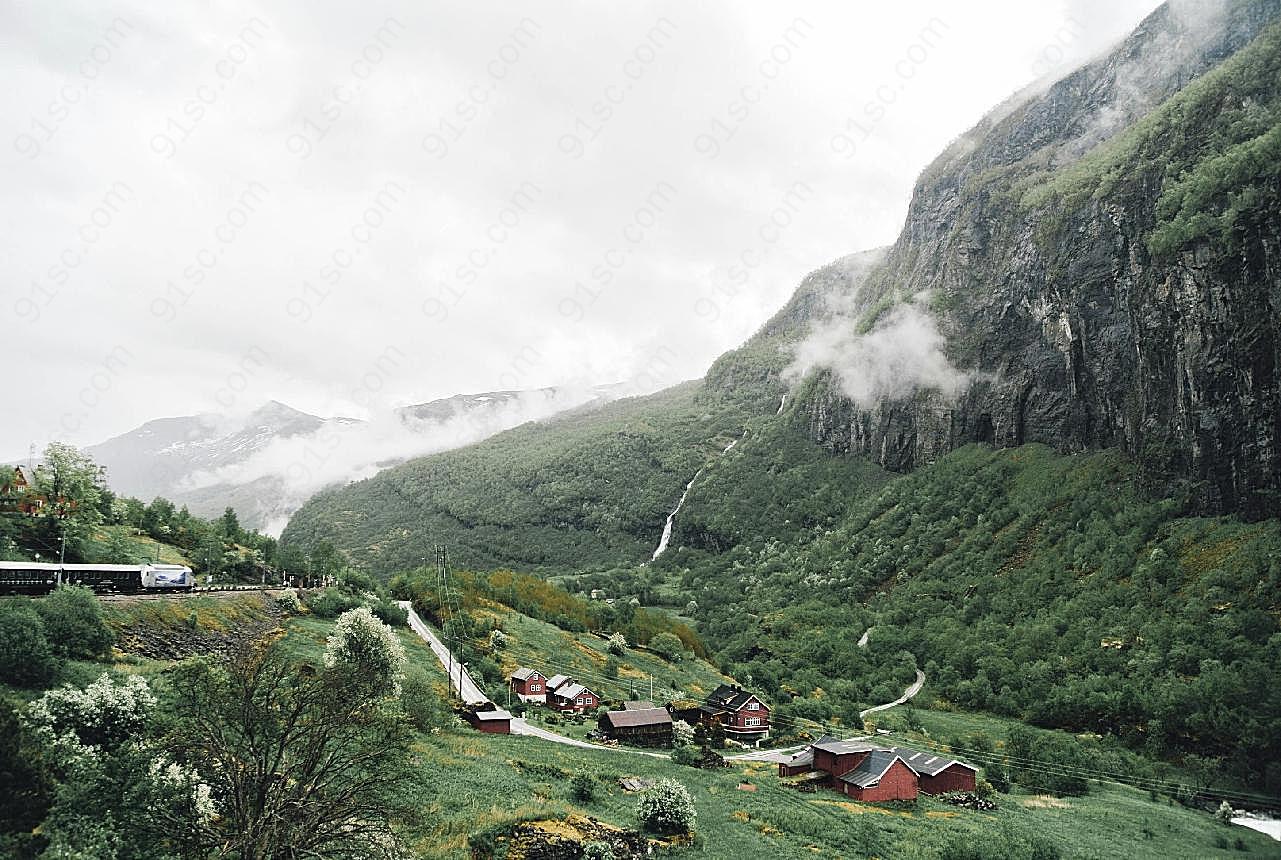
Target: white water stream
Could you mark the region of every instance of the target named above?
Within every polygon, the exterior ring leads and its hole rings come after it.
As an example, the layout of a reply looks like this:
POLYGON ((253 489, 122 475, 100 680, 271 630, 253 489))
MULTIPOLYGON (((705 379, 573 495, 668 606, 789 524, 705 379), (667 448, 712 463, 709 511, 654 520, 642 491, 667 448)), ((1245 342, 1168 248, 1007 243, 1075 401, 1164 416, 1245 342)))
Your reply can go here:
POLYGON ((776 410, 776 415, 781 415, 783 411, 784 407, 786 403, 787 395, 783 394, 781 399, 780 404, 777 411, 776 410))
MULTIPOLYGON (((657 560, 668 547, 672 534, 675 518, 681 509, 698 477, 705 471, 706 467, 699 469, 686 486, 677 504, 668 516, 658 545, 650 560, 657 560)), ((741 436, 731 441, 723 450, 721 456, 726 456, 748 433, 746 429, 741 436)))

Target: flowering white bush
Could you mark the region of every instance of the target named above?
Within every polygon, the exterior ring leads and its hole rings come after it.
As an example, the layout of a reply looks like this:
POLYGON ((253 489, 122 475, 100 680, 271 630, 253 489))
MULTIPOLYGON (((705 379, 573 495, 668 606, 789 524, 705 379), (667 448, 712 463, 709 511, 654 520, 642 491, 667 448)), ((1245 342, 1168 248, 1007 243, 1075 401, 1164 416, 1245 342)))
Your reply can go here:
POLYGON ((628 643, 624 635, 620 632, 615 632, 608 638, 607 649, 609 653, 621 656, 624 654, 628 643))
POLYGON ((687 722, 683 720, 678 720, 673 723, 673 739, 675 745, 685 745, 692 744, 695 736, 695 732, 692 726, 687 722))
POLYGON ((676 834, 692 831, 696 815, 693 799, 686 788, 675 780, 662 779, 642 794, 637 804, 637 816, 642 828, 661 834, 676 834))
POLYGON ((375 617, 369 607, 360 607, 343 613, 337 620, 335 633, 328 638, 324 661, 326 667, 348 672, 377 697, 399 695, 406 659, 404 648, 393 630, 375 617))
POLYGON ((507 646, 508 638, 504 632, 495 628, 490 634, 489 641, 490 649, 496 652, 507 646))
POLYGON ((173 804, 180 798, 190 801, 190 806, 195 822, 201 826, 208 825, 216 817, 217 813, 210 786, 202 781, 199 775, 194 769, 177 764, 162 754, 152 761, 148 772, 157 801, 173 804))
POLYGON ((293 615, 302 612, 302 603, 299 597, 297 589, 292 588, 286 588, 275 599, 277 606, 293 615))
POLYGON ((39 739, 57 751, 71 755, 100 750, 111 750, 142 733, 157 701, 142 677, 132 676, 118 683, 105 673, 83 690, 68 685, 49 691, 28 706, 22 719, 39 739))

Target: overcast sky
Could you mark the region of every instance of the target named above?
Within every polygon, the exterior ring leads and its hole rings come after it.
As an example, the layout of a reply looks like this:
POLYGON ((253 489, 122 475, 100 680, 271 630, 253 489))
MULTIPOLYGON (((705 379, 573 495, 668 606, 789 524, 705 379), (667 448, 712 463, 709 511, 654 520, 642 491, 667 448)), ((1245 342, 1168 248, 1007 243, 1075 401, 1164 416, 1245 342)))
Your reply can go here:
POLYGON ((4 194, 0 201, 4 328, 10 369, 0 454, 16 454, 53 437, 88 445, 162 415, 248 410, 272 398, 320 415, 356 415, 462 392, 632 380, 650 390, 700 375, 717 355, 748 337, 789 296, 803 274, 843 254, 892 242, 901 224, 915 177, 939 150, 1010 93, 1049 72, 1064 73, 1120 38, 1158 4, 1150 0, 845 3, 459 3, 8 3, 0 4, 4 194))

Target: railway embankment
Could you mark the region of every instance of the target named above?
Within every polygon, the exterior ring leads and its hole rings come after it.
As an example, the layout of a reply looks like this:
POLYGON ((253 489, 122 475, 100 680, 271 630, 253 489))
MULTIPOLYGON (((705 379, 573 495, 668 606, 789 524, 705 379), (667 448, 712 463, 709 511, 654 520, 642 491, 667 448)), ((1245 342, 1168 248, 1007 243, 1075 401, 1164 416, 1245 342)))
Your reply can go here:
POLYGON ((197 655, 227 656, 235 652, 246 642, 260 639, 281 629, 283 614, 270 592, 247 592, 238 594, 192 595, 183 599, 156 599, 122 597, 103 602, 104 617, 117 638, 115 648, 122 653, 152 659, 178 660, 197 655))

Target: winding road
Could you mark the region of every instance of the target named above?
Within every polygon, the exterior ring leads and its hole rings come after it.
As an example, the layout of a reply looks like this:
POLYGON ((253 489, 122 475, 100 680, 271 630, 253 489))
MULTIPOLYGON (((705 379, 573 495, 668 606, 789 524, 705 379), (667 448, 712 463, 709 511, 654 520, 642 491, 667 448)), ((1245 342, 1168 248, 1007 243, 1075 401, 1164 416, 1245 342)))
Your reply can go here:
POLYGON ((870 714, 886 710, 901 704, 905 703, 912 698, 919 692, 923 685, 926 677, 923 671, 918 669, 916 673, 916 679, 904 692, 899 698, 892 702, 868 708, 860 712, 859 717, 863 719, 870 714))

